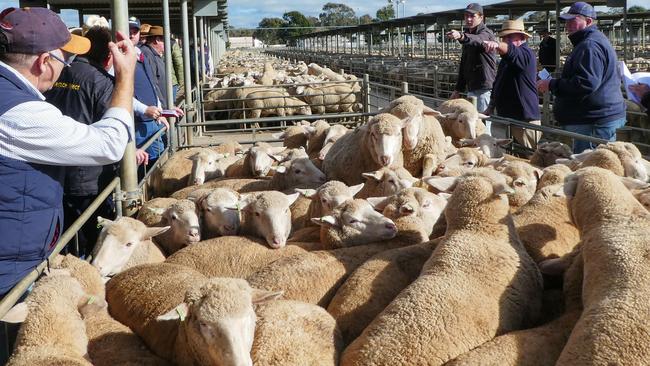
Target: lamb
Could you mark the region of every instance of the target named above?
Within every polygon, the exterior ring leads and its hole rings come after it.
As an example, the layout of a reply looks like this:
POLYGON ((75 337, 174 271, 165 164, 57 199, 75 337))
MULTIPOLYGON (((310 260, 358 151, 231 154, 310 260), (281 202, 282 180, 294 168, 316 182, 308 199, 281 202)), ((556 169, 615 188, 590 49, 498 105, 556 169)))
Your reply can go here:
MULTIPOLYGON (((459 141, 461 146, 466 147, 476 147, 480 149, 487 157, 494 158, 500 158, 504 156, 503 151, 498 147, 502 147, 512 143, 513 139, 499 139, 487 134, 482 134, 477 137, 473 139, 462 139, 459 141)), ((544 143, 539 146, 546 144, 550 143, 544 143)))
POLYGON ((216 236, 237 235, 240 227, 240 216, 238 211, 229 208, 237 205, 240 200, 240 194, 227 188, 216 188, 210 191, 203 199, 199 200, 197 204, 202 214, 203 220, 203 228, 204 238, 211 238, 216 236))
POLYGON ((200 151, 188 158, 192 161, 192 169, 189 177, 188 178, 188 185, 199 185, 204 183, 205 181, 224 176, 228 168, 245 157, 242 155, 234 155, 230 156, 226 155, 218 154, 209 149, 201 149, 200 151))
POLYGON ((600 167, 611 171, 620 176, 630 177, 644 182, 648 180, 646 162, 642 157, 637 147, 631 143, 621 142, 611 142, 609 143, 600 145, 594 150, 571 156, 571 160, 563 159, 559 159, 558 162, 569 164, 574 170, 579 168, 588 167, 600 167))
POLYGON ((266 62, 264 65, 264 71, 262 76, 260 80, 260 84, 266 86, 272 86, 273 84, 273 80, 277 77, 277 73, 270 62, 266 62))
POLYGON ((312 111, 310 105, 297 98, 292 97, 284 92, 266 91, 254 91, 247 94, 247 97, 244 101, 244 106, 251 112, 248 117, 253 119, 273 115, 282 117, 296 115, 311 115, 312 111))
MULTIPOLYGON (((310 220, 313 218, 318 218, 330 214, 333 210, 344 202, 352 198, 365 186, 362 184, 350 187, 341 182, 333 180, 325 183, 315 190, 310 190, 296 189, 297 192, 311 200, 307 213, 305 215, 306 220, 310 220)), ((311 226, 312 222, 310 221, 304 225, 307 226, 311 226)))
POLYGON ((185 199, 181 199, 168 207, 162 215, 161 225, 169 226, 170 229, 157 236, 154 240, 165 252, 168 255, 172 254, 183 247, 200 241, 201 233, 199 218, 199 213, 195 202, 185 199))
MULTIPOLYGON (((422 242, 428 239, 421 229, 422 222, 414 216, 398 218, 395 223, 400 231, 398 235, 390 240, 385 240, 374 243, 330 250, 319 250, 280 258, 246 278, 253 287, 270 290, 283 288, 285 299, 302 301, 326 307, 340 286, 355 269, 369 258, 382 251, 398 247, 422 242)), ((392 230, 392 236, 396 235, 396 229, 392 230)))
POLYGON ((287 148, 291 148, 307 147, 307 143, 309 136, 309 131, 304 125, 288 126, 284 131, 272 135, 274 138, 283 140, 283 146, 287 148))
POLYGON ((502 164, 498 169, 503 174, 507 177, 514 192, 508 195, 509 204, 510 204, 512 212, 526 204, 532 197, 536 190, 538 181, 542 175, 542 171, 525 162, 517 161, 509 161, 502 164))
POLYGON ((408 170, 402 167, 384 167, 376 171, 364 173, 362 175, 366 181, 362 189, 357 195, 358 198, 378 197, 393 195, 402 189, 411 187, 419 181, 411 175, 408 170))
POLYGON ((144 203, 138 212, 136 219, 141 222, 150 227, 157 226, 162 226, 163 214, 170 206, 178 201, 176 198, 161 197, 157 197, 152 199, 145 202, 144 203))
POLYGON ((435 248, 437 240, 394 249, 381 252, 370 258, 352 273, 338 290, 326 309, 336 319, 341 331, 344 343, 347 345, 359 336, 363 330, 400 292, 414 281, 419 275, 422 267, 435 248))
POLYGON ((484 133, 485 127, 481 119, 485 119, 490 117, 476 111, 476 106, 464 99, 452 99, 444 102, 437 107, 438 114, 434 116, 438 118, 445 135, 451 136, 453 141, 457 142, 462 139, 469 138, 473 139, 484 133))
POLYGON ((347 81, 343 75, 337 73, 326 67, 322 67, 315 63, 311 63, 308 65, 308 74, 317 76, 324 75, 328 80, 335 81, 347 81))
POLYGON ((309 138, 307 146, 307 153, 310 159, 318 158, 321 149, 323 148, 326 136, 328 131, 331 126, 324 119, 315 121, 307 128, 309 132, 309 138))
POLYGON ((514 231, 507 201, 502 194, 510 190, 504 176, 490 169, 480 169, 457 179, 448 189, 455 188, 446 209, 447 231, 424 266, 419 277, 396 297, 370 324, 342 355, 341 365, 371 365, 442 364, 482 344, 500 334, 533 325, 541 308, 542 280, 539 271, 520 243, 514 231))
POLYGON ((152 242, 151 238, 170 230, 170 226, 160 227, 148 227, 140 221, 127 217, 121 217, 113 221, 98 216, 98 224, 102 229, 92 253, 92 264, 99 272, 102 277, 110 277, 124 270, 140 264, 161 262, 166 259, 162 249, 152 242))
POLYGON ((646 292, 650 280, 645 259, 647 248, 647 239, 650 232, 650 215, 626 187, 631 181, 623 181, 611 172, 596 167, 582 169, 567 177, 564 188, 557 193, 568 196, 571 216, 581 235, 581 252, 584 269, 582 299, 584 310, 558 360, 557 365, 596 364, 645 364, 650 356, 650 337, 641 324, 648 324, 649 312, 646 292))
POLYGON ((547 186, 563 183, 566 176, 571 173, 571 169, 567 166, 563 164, 555 164, 548 166, 542 170, 542 175, 537 184, 537 189, 538 191, 547 186))
POLYGON ((342 347, 341 336, 335 320, 321 307, 296 301, 282 300, 275 300, 256 306, 256 312, 258 319, 255 331, 255 338, 252 348, 252 359, 254 365, 292 366, 315 365, 337 365, 342 347))
POLYGON ((557 159, 567 159, 572 155, 572 151, 569 146, 560 142, 554 141, 552 142, 545 142, 538 144, 537 148, 530 159, 530 163, 535 166, 543 168, 555 164, 557 159))
POLYGON ((335 142, 343 136, 349 133, 350 131, 348 128, 342 125, 332 125, 327 131, 323 145, 321 149, 318 154, 318 160, 324 160, 327 154, 335 142))
POLYGON ((340 138, 332 147, 323 163, 323 169, 329 180, 339 180, 349 185, 362 183, 361 173, 375 170, 393 165, 402 166, 402 154, 401 150, 403 121, 390 114, 379 114, 371 118, 367 125, 361 126, 354 131, 340 138))
POLYGON ((296 92, 299 95, 312 107, 312 112, 317 114, 334 113, 340 113, 353 112, 357 101, 354 89, 349 84, 330 84, 328 85, 321 85, 314 87, 309 86, 305 87, 299 86, 296 92))
POLYGON ((446 139, 439 122, 431 114, 436 112, 425 105, 420 99, 408 95, 399 98, 391 102, 389 112, 399 118, 405 120, 403 145, 404 149, 404 167, 414 176, 427 176, 432 174, 432 171, 423 171, 424 166, 429 167, 429 170, 441 163, 445 159, 446 139))
POLYGON ((141 265, 120 273, 107 283, 106 290, 110 313, 117 320, 134 330, 155 354, 175 364, 190 365, 252 364, 250 353, 254 339, 255 319, 254 305, 276 298, 281 294, 252 289, 245 280, 230 278, 208 278, 189 268, 167 263, 141 265))
POLYGON ((225 176, 228 177, 255 178, 265 177, 269 172, 274 162, 282 159, 278 156, 286 149, 283 147, 274 147, 267 143, 263 142, 257 142, 244 154, 244 158, 231 165, 226 169, 225 176))
POLYGON ((497 159, 491 159, 480 150, 473 148, 464 147, 457 150, 457 152, 449 157, 437 167, 434 173, 441 176, 459 176, 464 174, 469 169, 473 169, 479 167, 486 167, 493 164, 497 159))
POLYGON ((12 323, 22 322, 16 340, 13 354, 7 365, 17 366, 22 365, 93 365, 87 360, 88 340, 82 314, 89 314, 107 306, 103 299, 94 297, 84 292, 80 283, 69 275, 58 275, 43 278, 37 282, 33 291, 24 302, 16 304, 1 320, 12 323))

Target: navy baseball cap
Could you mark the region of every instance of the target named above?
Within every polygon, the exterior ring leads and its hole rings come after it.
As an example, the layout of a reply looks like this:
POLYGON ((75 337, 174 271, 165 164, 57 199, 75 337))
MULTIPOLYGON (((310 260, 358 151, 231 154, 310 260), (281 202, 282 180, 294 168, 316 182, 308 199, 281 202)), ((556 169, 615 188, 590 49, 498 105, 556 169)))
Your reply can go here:
POLYGON ((564 20, 569 20, 575 18, 578 14, 589 18, 596 19, 597 15, 595 9, 589 4, 585 2, 580 1, 573 4, 570 8, 567 13, 559 15, 559 17, 564 20))
POLYGON ((90 42, 87 38, 71 34, 66 26, 59 16, 49 9, 40 7, 26 8, 12 8, 4 9, 0 14, 0 32, 3 36, 0 40, 0 45, 9 53, 21 53, 34 55, 52 51, 58 49, 75 54, 86 54, 90 48, 90 42))
POLYGON ((476 13, 483 14, 483 8, 480 4, 476 3, 471 3, 465 8, 465 12, 476 14, 476 13))
POLYGON ((140 20, 135 17, 130 17, 129 20, 129 28, 135 28, 139 29, 141 28, 141 24, 140 20))

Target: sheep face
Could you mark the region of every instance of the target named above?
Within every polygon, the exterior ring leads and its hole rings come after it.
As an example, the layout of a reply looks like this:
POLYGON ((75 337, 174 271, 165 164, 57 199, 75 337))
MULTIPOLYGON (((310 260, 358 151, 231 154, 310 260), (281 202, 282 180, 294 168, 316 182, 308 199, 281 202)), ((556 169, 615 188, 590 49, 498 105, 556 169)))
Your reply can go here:
POLYGON ((207 178, 215 178, 223 175, 224 171, 218 166, 218 161, 226 155, 218 154, 208 149, 203 149, 187 159, 192 160, 192 168, 188 183, 190 185, 199 185, 204 183, 207 178))
POLYGON ((491 136, 487 134, 483 134, 473 139, 462 139, 460 142, 462 146, 475 147, 479 148, 487 157, 494 158, 498 158, 503 157, 503 151, 498 147, 509 145, 512 141, 512 139, 498 139, 491 136))
POLYGON ((371 180, 377 186, 377 190, 384 196, 393 195, 402 189, 411 187, 417 180, 410 175, 405 169, 399 169, 395 170, 387 168, 383 168, 377 171, 365 173, 362 174, 366 180, 371 180))
POLYGON ((370 135, 370 145, 369 147, 372 153, 373 160, 382 167, 387 167, 393 165, 401 152, 402 144, 402 131, 401 133, 402 123, 397 118, 391 115, 381 114, 377 116, 389 116, 397 122, 398 126, 392 123, 390 124, 384 124, 383 121, 373 123, 369 122, 369 126, 368 131, 370 135))
POLYGON ((323 146, 319 153, 318 159, 323 160, 333 145, 339 138, 343 136, 348 132, 347 128, 341 125, 334 125, 329 128, 326 135, 323 146))
POLYGON ((228 189, 221 188, 217 188, 201 201, 200 205, 204 221, 205 231, 211 233, 216 233, 222 236, 233 235, 237 235, 240 227, 240 219, 239 214, 236 210, 232 210, 227 207, 236 206, 239 201, 239 197, 237 193, 228 189))
POLYGON ((299 194, 286 195, 280 192, 274 191, 265 191, 263 192, 246 195, 242 195, 239 205, 240 209, 246 213, 247 220, 250 220, 250 225, 256 232, 261 237, 265 239, 270 247, 275 249, 284 247, 291 231, 291 214, 290 207, 297 199, 299 194))
POLYGON ((572 156, 572 152, 571 148, 567 145, 560 142, 557 142, 546 142, 539 144, 535 152, 530 160, 531 164, 542 167, 547 167, 555 164, 557 159, 566 159, 572 156))
POLYGON ((296 187, 308 187, 319 186, 326 182, 326 175, 314 165, 309 158, 301 157, 284 162, 275 168, 275 174, 280 174, 289 185, 296 187))
POLYGON ((358 199, 347 201, 335 208, 331 214, 318 218, 311 219, 315 224, 328 226, 342 233, 341 237, 345 237, 348 245, 357 245, 370 242, 391 239, 397 235, 397 228, 393 221, 379 213, 375 211, 371 204, 364 200, 358 199))
POLYGON ((163 215, 163 223, 172 227, 167 235, 171 235, 171 242, 185 246, 200 241, 200 226, 197 208, 195 202, 185 199, 183 199, 172 205, 167 209, 163 215))
POLYGON ((143 245, 142 242, 150 239, 155 236, 163 233, 170 229, 170 226, 162 227, 148 228, 141 222, 128 217, 122 217, 114 221, 98 217, 98 224, 103 227, 93 251, 92 256, 92 265, 97 268, 102 277, 109 277, 121 272, 124 266, 139 245, 143 245))
POLYGON ((420 188, 407 188, 390 197, 381 197, 369 198, 368 200, 376 209, 380 211, 387 217, 394 219, 406 216, 416 216, 422 219, 422 221, 429 224, 428 231, 430 233, 433 227, 446 208, 448 195, 443 194, 437 195, 420 188))
POLYGON ((361 184, 349 187, 343 183, 338 181, 329 181, 317 189, 319 190, 307 190, 297 189, 296 191, 309 198, 318 201, 321 207, 321 214, 324 215, 330 214, 333 210, 344 202, 351 199, 363 188, 363 184, 361 184))
POLYGON ((274 161, 278 159, 276 155, 283 151, 284 147, 280 148, 263 146, 254 146, 250 148, 249 153, 251 161, 251 166, 252 172, 255 177, 263 177, 267 175, 272 166, 274 161))
POLYGON ((226 365, 249 366, 253 365, 250 353, 253 345, 256 319, 254 305, 262 303, 279 297, 281 293, 264 291, 252 289, 245 280, 221 278, 214 278, 207 281, 203 286, 189 290, 186 294, 184 302, 180 304, 167 313, 159 316, 158 321, 178 322, 179 333, 185 334, 189 356, 192 360, 194 365, 226 365))
POLYGON ((487 158, 483 153, 475 148, 460 148, 457 152, 449 157, 442 163, 438 167, 435 172, 436 175, 441 175, 445 176, 452 175, 456 172, 460 172, 466 169, 471 169, 486 165, 487 158))

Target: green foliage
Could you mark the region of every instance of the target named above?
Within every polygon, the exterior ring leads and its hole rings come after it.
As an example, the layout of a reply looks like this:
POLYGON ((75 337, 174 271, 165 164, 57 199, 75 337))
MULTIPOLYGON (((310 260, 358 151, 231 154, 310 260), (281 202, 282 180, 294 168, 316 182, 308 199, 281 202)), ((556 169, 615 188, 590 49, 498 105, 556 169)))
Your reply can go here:
POLYGON ((639 13, 646 12, 650 11, 650 9, 648 9, 642 6, 636 5, 628 8, 628 13, 639 13))
MULTIPOLYGON (((275 44, 284 43, 284 35, 282 34, 283 30, 281 29, 257 29, 253 34, 254 37, 258 39, 267 44, 275 44)), ((285 26, 284 20, 280 18, 264 18, 258 23, 258 28, 281 28, 285 26)))
POLYGON ((356 25, 358 21, 355 13, 353 9, 345 4, 327 2, 322 9, 323 12, 319 15, 321 25, 326 26, 349 26, 356 25))
POLYGON ((395 10, 392 4, 383 7, 376 11, 376 18, 380 21, 386 21, 394 18, 395 16, 395 10))
POLYGON ((368 24, 373 22, 373 18, 368 14, 365 14, 359 18, 359 23, 362 24, 368 24))

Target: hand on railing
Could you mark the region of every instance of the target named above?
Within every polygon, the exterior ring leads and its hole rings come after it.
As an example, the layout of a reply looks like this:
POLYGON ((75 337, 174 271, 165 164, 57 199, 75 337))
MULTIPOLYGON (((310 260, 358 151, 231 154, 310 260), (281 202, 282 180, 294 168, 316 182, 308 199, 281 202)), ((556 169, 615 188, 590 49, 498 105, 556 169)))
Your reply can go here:
POLYGON ((168 121, 167 121, 166 117, 161 116, 157 119, 157 123, 159 124, 163 124, 166 128, 168 131, 170 127, 170 126, 168 121))
POLYGON ((137 165, 143 165, 141 164, 148 165, 149 155, 145 150, 139 149, 137 149, 136 152, 136 159, 137 165))
POLYGON ((179 117, 183 117, 185 115, 184 110, 178 107, 174 107, 174 109, 177 113, 179 117))
POLYGON ((156 106, 148 106, 145 111, 144 114, 148 117, 156 120, 161 116, 162 110, 162 109, 156 106))

